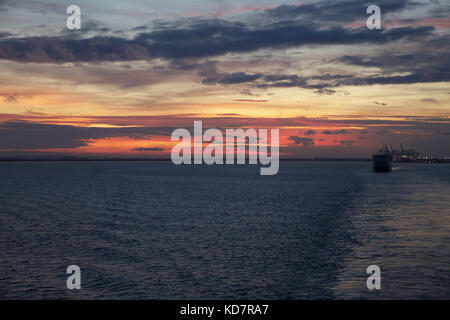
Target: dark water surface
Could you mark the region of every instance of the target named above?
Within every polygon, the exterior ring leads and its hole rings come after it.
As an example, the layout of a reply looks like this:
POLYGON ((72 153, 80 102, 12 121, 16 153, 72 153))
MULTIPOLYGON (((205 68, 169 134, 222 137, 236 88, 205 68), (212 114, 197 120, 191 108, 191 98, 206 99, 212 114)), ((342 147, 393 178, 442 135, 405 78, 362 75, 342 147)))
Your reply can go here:
POLYGON ((163 162, 2 162, 0 169, 0 298, 137 299, 223 299, 400 298, 450 299, 450 165, 400 164, 390 174, 371 173, 371 162, 281 162, 279 175, 271 177, 259 176, 259 166, 176 166, 163 162), (373 292, 366 288, 366 267, 373 264, 381 266, 381 290, 373 292), (81 290, 66 289, 66 267, 74 263, 82 268, 81 290))

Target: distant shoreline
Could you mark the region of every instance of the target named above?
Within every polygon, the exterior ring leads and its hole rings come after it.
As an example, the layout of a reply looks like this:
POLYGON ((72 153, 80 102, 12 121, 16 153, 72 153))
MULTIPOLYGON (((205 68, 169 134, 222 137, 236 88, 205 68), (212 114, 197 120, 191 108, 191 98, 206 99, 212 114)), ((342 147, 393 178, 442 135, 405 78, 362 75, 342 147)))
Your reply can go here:
MULTIPOLYGON (((0 157, 0 162, 30 162, 34 161, 45 162, 45 161, 50 162, 100 162, 123 161, 152 161, 171 162, 171 159, 157 159, 147 158, 143 159, 137 158, 100 158, 96 159, 86 158, 5 158, 1 159, 0 157)), ((284 158, 280 158, 280 161, 372 161, 372 158, 284 158)))
MULTIPOLYGON (((0 162, 171 162, 171 159, 133 158, 63 158, 0 158, 0 162)), ((370 162, 373 160, 370 158, 283 158, 285 159, 280 158, 280 162, 349 162, 370 162)), ((450 160, 446 159, 441 159, 437 158, 430 161, 411 161, 393 162, 396 163, 425 163, 448 164, 450 163, 450 160)), ((245 162, 248 164, 248 161, 245 162)))

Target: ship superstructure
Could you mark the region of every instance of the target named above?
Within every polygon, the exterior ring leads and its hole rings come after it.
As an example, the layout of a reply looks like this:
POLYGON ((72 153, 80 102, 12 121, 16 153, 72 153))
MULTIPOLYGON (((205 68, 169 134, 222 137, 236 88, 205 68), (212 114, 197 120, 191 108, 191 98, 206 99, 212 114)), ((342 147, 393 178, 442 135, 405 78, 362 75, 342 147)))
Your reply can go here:
POLYGON ((378 153, 373 155, 373 168, 375 172, 388 172, 392 170, 392 152, 388 149, 387 145, 383 145, 382 149, 379 150, 378 153))

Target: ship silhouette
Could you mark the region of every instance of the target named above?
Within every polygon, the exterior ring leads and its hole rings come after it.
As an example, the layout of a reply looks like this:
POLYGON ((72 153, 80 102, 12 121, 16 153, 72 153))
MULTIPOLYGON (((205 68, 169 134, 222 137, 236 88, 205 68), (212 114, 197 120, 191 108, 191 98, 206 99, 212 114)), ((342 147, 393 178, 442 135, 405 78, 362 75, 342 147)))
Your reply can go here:
POLYGON ((373 155, 373 168, 375 172, 388 172, 392 170, 392 152, 388 149, 387 145, 383 145, 382 149, 379 150, 378 153, 373 155))

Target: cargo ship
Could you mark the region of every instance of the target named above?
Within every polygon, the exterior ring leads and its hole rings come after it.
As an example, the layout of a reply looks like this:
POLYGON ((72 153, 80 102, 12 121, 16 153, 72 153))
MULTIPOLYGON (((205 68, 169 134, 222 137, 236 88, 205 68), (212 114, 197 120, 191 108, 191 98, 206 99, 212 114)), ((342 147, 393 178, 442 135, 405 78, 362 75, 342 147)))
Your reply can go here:
POLYGON ((382 149, 380 149, 378 153, 373 155, 373 168, 375 172, 388 172, 392 170, 392 155, 387 146, 385 145, 384 144, 382 149))

